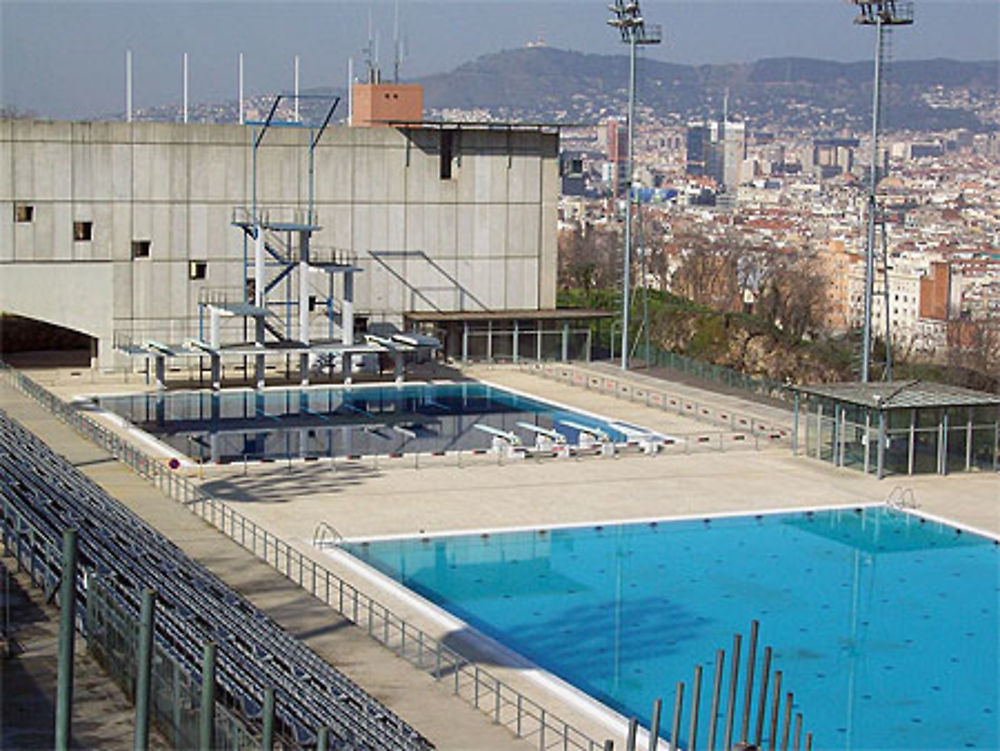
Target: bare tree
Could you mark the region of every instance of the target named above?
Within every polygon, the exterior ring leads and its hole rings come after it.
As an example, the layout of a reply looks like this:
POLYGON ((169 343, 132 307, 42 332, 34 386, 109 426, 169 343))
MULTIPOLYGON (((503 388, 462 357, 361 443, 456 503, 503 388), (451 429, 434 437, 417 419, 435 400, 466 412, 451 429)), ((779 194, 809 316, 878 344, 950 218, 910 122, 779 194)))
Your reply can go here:
POLYGON ((620 234, 616 228, 591 226, 583 228, 579 227, 561 231, 558 240, 559 259, 558 264, 558 279, 560 287, 581 289, 588 293, 596 289, 613 287, 619 283, 622 246, 620 234))

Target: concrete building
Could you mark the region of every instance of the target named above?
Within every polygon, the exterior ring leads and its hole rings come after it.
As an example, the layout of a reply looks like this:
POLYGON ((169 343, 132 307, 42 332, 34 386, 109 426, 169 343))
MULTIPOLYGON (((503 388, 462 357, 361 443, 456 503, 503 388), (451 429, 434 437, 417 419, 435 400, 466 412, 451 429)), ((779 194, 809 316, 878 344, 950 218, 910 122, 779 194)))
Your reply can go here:
MULTIPOLYGON (((558 130, 546 127, 439 124, 420 127, 327 128, 311 150, 315 127, 271 128, 256 150, 252 147, 259 129, 252 126, 3 120, 0 129, 0 310, 78 330, 96 339, 96 356, 102 368, 125 363, 112 347, 116 334, 176 343, 204 336, 204 305, 217 299, 253 301, 254 240, 245 221, 254 212, 278 228, 318 225, 309 240, 313 257, 354 267, 354 306, 360 330, 367 321, 403 324, 406 314, 415 312, 534 311, 555 308, 557 206, 559 185, 558 130), (306 217, 310 196, 316 213, 306 217)), ((328 301, 343 299, 345 277, 319 268, 291 269, 300 253, 291 229, 272 229, 268 236, 277 250, 269 257, 265 282, 273 291, 268 307, 269 330, 288 331, 304 322, 315 337, 341 338, 342 310, 328 301), (298 292, 308 287, 308 307, 298 292)), ((245 325, 224 321, 222 339, 247 341, 245 325)))

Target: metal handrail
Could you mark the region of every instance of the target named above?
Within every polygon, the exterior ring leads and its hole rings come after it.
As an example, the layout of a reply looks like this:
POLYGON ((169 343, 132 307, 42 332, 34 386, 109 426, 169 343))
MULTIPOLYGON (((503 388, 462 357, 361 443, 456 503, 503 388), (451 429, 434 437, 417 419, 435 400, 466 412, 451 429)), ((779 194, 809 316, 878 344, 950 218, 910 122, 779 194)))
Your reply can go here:
POLYGON ((450 680, 453 694, 466 700, 520 737, 536 740, 539 749, 561 748, 594 751, 605 746, 453 649, 396 614, 383 604, 232 508, 223 501, 139 449, 26 376, 0 361, 0 372, 14 388, 40 404, 79 433, 216 528, 257 557, 325 603, 346 620, 367 631, 368 635, 440 682, 450 680))

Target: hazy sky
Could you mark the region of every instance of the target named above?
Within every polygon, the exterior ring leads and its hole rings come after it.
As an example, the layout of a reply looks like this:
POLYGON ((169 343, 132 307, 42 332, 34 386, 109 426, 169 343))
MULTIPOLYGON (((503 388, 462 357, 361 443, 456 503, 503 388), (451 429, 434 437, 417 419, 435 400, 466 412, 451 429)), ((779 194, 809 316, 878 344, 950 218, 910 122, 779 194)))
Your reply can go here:
MULTIPOLYGON (((132 0, 128 2, 0 0, 0 102, 47 117, 79 118, 124 110, 124 50, 134 50, 134 107, 181 102, 183 51, 190 55, 191 102, 236 99, 236 56, 244 51, 247 93, 292 89, 293 55, 301 55, 301 86, 344 85, 349 56, 360 69, 371 11, 378 36, 383 71, 391 70, 394 5, 391 1, 349 0, 262 2, 132 0)), ((807 56, 846 61, 871 59, 873 42, 871 30, 853 26, 851 0, 641 0, 647 22, 662 24, 666 43, 645 53, 660 60, 683 63, 736 62, 779 56, 807 56)), ((605 24, 608 0, 399 0, 407 47, 403 78, 447 70, 479 55, 519 46, 542 35, 551 46, 602 53, 623 53, 615 32, 605 24)), ((1000 54, 1000 4, 995 0, 916 0, 916 25, 894 33, 894 54, 897 59, 996 59, 1000 54)))

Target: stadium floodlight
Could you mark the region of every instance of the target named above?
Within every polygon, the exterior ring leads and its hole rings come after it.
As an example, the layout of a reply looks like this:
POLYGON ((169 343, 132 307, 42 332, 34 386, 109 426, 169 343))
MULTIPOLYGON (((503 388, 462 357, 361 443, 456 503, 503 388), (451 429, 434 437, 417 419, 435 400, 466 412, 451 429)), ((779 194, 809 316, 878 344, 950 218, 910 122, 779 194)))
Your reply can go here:
MULTIPOLYGON (((876 232, 878 209, 877 198, 879 133, 882 119, 882 95, 883 73, 886 55, 885 34, 891 27, 913 24, 912 2, 908 0, 852 0, 853 4, 858 6, 860 12, 854 22, 859 25, 874 26, 876 31, 870 162, 869 191, 867 201, 867 233, 862 355, 860 381, 866 384, 870 379, 872 340, 872 315, 875 268, 876 232)), ((891 321, 888 300, 888 258, 883 258, 883 315, 885 323, 886 376, 891 379, 891 321)))
POLYGON ((622 370, 628 370, 628 334, 630 291, 630 265, 632 242, 632 195, 635 99, 636 65, 636 54, 637 46, 659 44, 662 38, 660 26, 655 24, 647 27, 641 14, 638 0, 617 0, 607 8, 614 14, 607 23, 611 26, 618 29, 623 43, 628 44, 630 49, 630 67, 627 124, 627 152, 625 182, 627 192, 626 201, 625 233, 623 267, 622 336, 621 364, 622 370))

